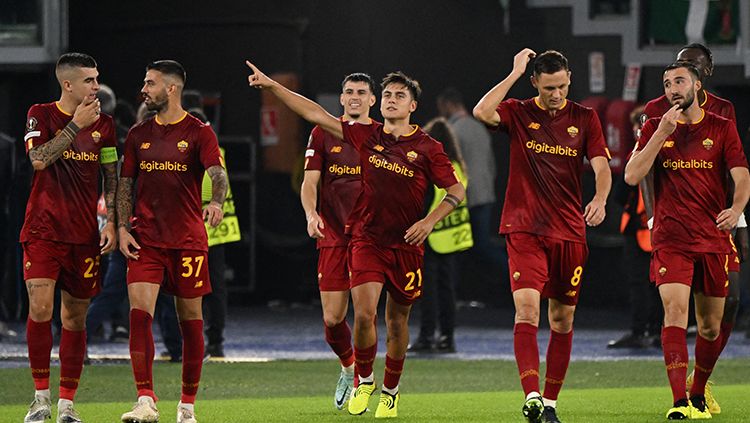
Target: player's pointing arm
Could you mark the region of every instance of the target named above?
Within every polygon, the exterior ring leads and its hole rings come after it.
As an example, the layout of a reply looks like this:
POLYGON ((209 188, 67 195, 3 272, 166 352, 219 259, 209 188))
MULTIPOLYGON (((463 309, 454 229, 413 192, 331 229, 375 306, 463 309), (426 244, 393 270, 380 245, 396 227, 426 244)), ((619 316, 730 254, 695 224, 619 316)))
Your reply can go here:
POLYGON ((322 128, 336 137, 342 139, 343 133, 341 126, 341 121, 330 114, 318 104, 309 99, 290 90, 280 84, 267 76, 254 65, 250 61, 246 61, 246 65, 254 72, 248 76, 248 82, 250 86, 259 89, 267 89, 288 107, 304 119, 313 124, 317 124, 322 128))

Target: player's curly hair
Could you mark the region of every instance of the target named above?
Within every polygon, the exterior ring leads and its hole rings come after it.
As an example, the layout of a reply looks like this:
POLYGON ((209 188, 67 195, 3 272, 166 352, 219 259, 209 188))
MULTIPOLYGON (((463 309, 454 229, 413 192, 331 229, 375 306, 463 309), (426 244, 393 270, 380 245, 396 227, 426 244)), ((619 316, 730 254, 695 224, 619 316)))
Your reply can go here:
POLYGON ((568 59, 561 53, 555 50, 548 50, 536 56, 533 66, 533 72, 536 77, 542 74, 542 73, 551 74, 558 72, 561 70, 569 71, 568 59))
POLYGON ((388 74, 384 77, 381 83, 381 88, 384 90, 388 85, 393 83, 400 84, 404 85, 410 92, 414 100, 418 101, 421 94, 421 89, 420 85, 418 81, 408 76, 401 71, 396 71, 388 74))
POLYGON ((692 43, 681 47, 680 51, 687 49, 697 49, 702 51, 706 58, 710 67, 713 67, 713 58, 712 53, 710 49, 704 45, 700 43, 692 43))

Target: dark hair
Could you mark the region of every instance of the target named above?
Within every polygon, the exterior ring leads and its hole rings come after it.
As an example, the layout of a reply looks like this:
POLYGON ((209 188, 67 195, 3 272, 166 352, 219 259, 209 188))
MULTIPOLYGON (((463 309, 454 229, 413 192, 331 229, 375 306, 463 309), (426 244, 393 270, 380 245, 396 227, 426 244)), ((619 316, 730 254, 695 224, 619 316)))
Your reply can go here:
POLYGON ((373 79, 369 74, 363 73, 357 72, 359 73, 352 73, 346 76, 343 80, 341 84, 342 90, 347 82, 366 82, 371 92, 371 94, 375 94, 376 90, 375 87, 375 83, 373 79))
POLYGON ((533 73, 537 76, 543 73, 549 74, 553 74, 562 70, 568 71, 569 69, 567 58, 560 52, 553 50, 548 50, 536 56, 533 66, 533 73))
POLYGON ((454 161, 459 163, 463 171, 466 172, 466 167, 460 148, 457 137, 455 133, 446 119, 442 117, 438 117, 433 119, 426 124, 423 130, 436 140, 443 144, 445 153, 451 161, 454 161))
POLYGON ((437 97, 438 101, 444 101, 452 104, 463 105, 463 97, 460 91, 454 87, 448 87, 441 92, 437 97))
POLYGON ((701 76, 700 72, 696 66, 689 62, 685 61, 679 61, 673 63, 669 65, 664 69, 663 74, 671 70, 680 68, 684 68, 688 70, 693 75, 694 79, 699 81, 701 80, 701 76))
POLYGON ((97 64, 93 57, 86 54, 80 53, 73 52, 69 53, 66 53, 60 56, 56 64, 56 68, 59 68, 63 66, 77 67, 92 68, 96 68, 97 64))
POLYGON ((173 60, 160 60, 158 61, 154 61, 147 65, 146 70, 155 70, 165 74, 173 75, 181 80, 184 85, 186 81, 186 72, 181 64, 173 60))
POLYGON ((407 87, 410 92, 412 96, 413 100, 418 101, 421 94, 421 89, 420 85, 418 81, 408 76, 401 71, 398 71, 387 74, 383 79, 381 83, 381 87, 383 90, 390 84, 396 83, 397 84, 401 84, 407 87))
POLYGON ((712 53, 710 49, 704 45, 700 43, 691 43, 681 48, 680 51, 687 49, 697 49, 701 50, 706 57, 708 61, 710 67, 713 67, 713 60, 712 53))

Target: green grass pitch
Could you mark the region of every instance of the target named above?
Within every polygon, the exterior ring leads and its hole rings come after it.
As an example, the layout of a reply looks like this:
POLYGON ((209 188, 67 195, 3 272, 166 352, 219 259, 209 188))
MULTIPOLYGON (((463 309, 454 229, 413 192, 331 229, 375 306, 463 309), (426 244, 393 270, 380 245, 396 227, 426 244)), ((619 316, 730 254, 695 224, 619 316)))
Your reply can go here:
MULTIPOLYGON (((196 410, 200 423, 257 422, 318 422, 373 420, 378 394, 373 395, 370 404, 371 411, 362 416, 352 416, 333 408, 333 392, 338 375, 337 362, 332 361, 283 361, 235 364, 211 363, 205 364, 196 410)), ((408 359, 401 382, 402 399, 399 405, 399 420, 418 422, 524 422, 519 411, 523 400, 515 363, 506 361, 469 361, 408 359)), ((558 415, 565 423, 608 422, 662 422, 672 399, 662 362, 655 360, 606 362, 575 362, 571 364, 558 404, 558 415)), ((129 410, 136 397, 129 365, 86 366, 76 400, 78 409, 87 423, 118 422, 122 413, 129 410)), ((714 417, 715 422, 750 422, 750 405, 746 402, 750 392, 750 359, 720 360, 714 375, 714 391, 724 412, 714 417)), ((21 422, 34 388, 27 368, 15 369, 0 369, 0 422, 21 422)), ((180 386, 180 364, 159 363, 153 368, 162 422, 174 422, 180 386)), ((375 369, 376 381, 382 381, 383 360, 377 360, 375 369)), ((57 379, 59 368, 52 368, 52 381, 57 379)), ((57 386, 53 383, 53 404, 57 397, 57 386)))

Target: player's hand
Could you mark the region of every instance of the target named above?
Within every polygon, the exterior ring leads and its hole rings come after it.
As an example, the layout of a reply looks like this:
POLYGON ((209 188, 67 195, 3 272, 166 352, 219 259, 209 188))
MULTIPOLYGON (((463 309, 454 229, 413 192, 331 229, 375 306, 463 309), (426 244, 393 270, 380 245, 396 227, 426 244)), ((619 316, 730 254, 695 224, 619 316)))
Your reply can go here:
POLYGON ((584 218, 588 226, 597 226, 603 221, 606 216, 606 205, 605 201, 595 198, 585 207, 584 214, 584 218))
POLYGON ((119 248, 121 253, 128 259, 135 260, 139 260, 139 251, 141 248, 130 233, 124 227, 120 227, 118 233, 119 231, 119 248))
POLYGON ((682 110, 680 108, 679 104, 674 104, 663 116, 659 123, 657 130, 667 135, 672 134, 675 130, 677 125, 677 121, 680 115, 682 110))
POLYGON ((736 226, 739 219, 740 213, 731 208, 727 208, 729 209, 722 210, 717 217, 716 221, 718 230, 730 231, 736 226))
POLYGON ((117 247, 116 239, 117 241, 115 226, 113 222, 108 222, 103 228, 100 234, 100 244, 101 249, 100 254, 107 254, 111 252, 117 247))
POLYGON ((313 211, 307 218, 307 230, 310 237, 316 239, 321 239, 325 237, 321 230, 325 227, 322 219, 317 212, 313 211))
POLYGON ((248 82, 250 86, 259 89, 267 88, 273 85, 274 81, 262 72, 254 65, 250 62, 246 60, 246 65, 251 69, 253 73, 248 76, 248 82))
POLYGON ((414 224, 409 228, 407 230, 405 234, 404 239, 408 244, 413 245, 421 245, 425 240, 431 232, 434 226, 428 222, 424 219, 421 219, 414 224))
POLYGON ((82 103, 77 106, 72 119, 73 123, 80 129, 86 128, 96 122, 99 118, 101 110, 101 105, 98 99, 88 102, 85 98, 82 103))
POLYGON ((524 74, 525 73, 527 65, 536 55, 535 51, 529 48, 525 48, 514 56, 513 65, 513 72, 524 74))
POLYGON ((221 205, 217 203, 212 201, 203 210, 203 218, 211 227, 215 227, 219 225, 223 219, 224 214, 223 209, 221 205))

